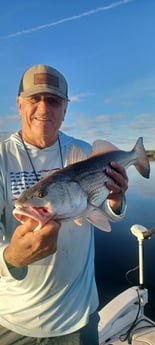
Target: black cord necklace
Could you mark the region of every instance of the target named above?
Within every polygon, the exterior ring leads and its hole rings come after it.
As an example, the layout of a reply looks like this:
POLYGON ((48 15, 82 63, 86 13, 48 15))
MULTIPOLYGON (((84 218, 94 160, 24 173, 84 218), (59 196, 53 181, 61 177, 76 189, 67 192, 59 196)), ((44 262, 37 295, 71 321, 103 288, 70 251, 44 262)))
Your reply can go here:
POLYGON ((58 140, 59 148, 61 163, 61 168, 64 168, 63 157, 62 152, 62 148, 59 135, 58 133, 58 140))
MULTIPOLYGON (((20 137, 24 148, 26 153, 31 166, 33 171, 36 178, 37 183, 39 181, 39 177, 38 176, 35 168, 31 157, 29 153, 28 149, 23 139, 23 138, 21 133, 20 137)), ((62 149, 60 139, 58 134, 59 153, 60 152, 61 165, 62 169, 64 167, 63 160, 62 149)))

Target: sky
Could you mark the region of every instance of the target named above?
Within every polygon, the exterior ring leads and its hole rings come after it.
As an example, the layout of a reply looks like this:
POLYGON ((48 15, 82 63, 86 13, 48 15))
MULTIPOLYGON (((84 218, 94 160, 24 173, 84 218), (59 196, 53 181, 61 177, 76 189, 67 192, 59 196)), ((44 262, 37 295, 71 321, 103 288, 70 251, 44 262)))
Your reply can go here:
POLYGON ((16 98, 20 79, 25 69, 36 64, 46 64, 58 69, 63 73, 68 82, 70 100, 65 120, 61 128, 65 133, 85 140, 91 143, 97 139, 106 139, 123 149, 132 149, 139 136, 143 136, 145 149, 155 149, 155 46, 154 42, 155 28, 155 0, 60 0, 6 0, 1 2, 0 15, 0 136, 20 129, 21 124, 16 106, 16 98))

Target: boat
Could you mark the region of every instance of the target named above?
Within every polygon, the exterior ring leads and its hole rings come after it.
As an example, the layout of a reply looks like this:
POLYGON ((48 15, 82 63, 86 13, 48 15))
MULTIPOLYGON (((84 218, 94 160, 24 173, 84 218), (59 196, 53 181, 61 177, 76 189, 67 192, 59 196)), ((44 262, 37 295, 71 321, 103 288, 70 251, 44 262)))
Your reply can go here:
POLYGON ((143 226, 138 224, 136 224, 131 227, 131 233, 137 238, 138 244, 139 268, 139 285, 129 288, 122 292, 114 298, 106 305, 99 311, 100 320, 98 328, 99 334, 99 345, 125 345, 129 344, 134 345, 155 345, 155 325, 154 321, 149 318, 145 315, 145 311, 144 307, 148 302, 148 289, 144 287, 143 268, 143 241, 151 237, 155 232, 155 227, 149 230, 143 226))

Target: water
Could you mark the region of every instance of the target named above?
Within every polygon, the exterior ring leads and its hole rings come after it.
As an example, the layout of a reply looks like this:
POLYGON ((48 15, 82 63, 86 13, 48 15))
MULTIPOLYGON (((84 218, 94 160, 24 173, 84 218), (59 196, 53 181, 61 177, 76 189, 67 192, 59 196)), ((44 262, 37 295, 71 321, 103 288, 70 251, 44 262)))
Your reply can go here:
MULTIPOLYGON (((130 227, 134 224, 141 224, 149 229, 155 226, 155 162, 151 162, 151 176, 149 180, 147 180, 140 176, 134 167, 128 168, 129 188, 126 195, 127 199, 128 208, 126 216, 120 223, 111 223, 112 227, 112 231, 110 234, 96 229, 95 234, 96 258, 95 257, 96 279, 99 293, 100 303, 100 308, 104 305, 119 293, 125 289, 131 287, 125 276, 130 269, 138 265, 138 246, 136 237, 131 234, 130 227)), ((144 286, 148 288, 149 294, 149 303, 146 308, 147 315, 155 320, 155 299, 155 272, 154 268, 155 262, 155 235, 149 240, 144 241, 144 286)), ((132 283, 132 285, 138 285, 138 271, 128 274, 128 277, 132 283)))

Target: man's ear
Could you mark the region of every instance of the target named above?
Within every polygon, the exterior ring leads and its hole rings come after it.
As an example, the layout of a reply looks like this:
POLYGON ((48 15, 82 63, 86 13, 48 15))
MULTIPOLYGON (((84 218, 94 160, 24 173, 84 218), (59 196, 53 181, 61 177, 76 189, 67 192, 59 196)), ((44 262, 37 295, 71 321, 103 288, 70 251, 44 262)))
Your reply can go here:
POLYGON ((20 96, 16 97, 16 102, 19 113, 20 117, 21 115, 21 106, 22 102, 20 97, 18 97, 20 96))
POLYGON ((20 97, 18 97, 20 96, 16 97, 16 101, 17 107, 19 110, 21 107, 20 97))
POLYGON ((64 109, 64 115, 63 120, 64 122, 66 111, 67 113, 67 104, 68 106, 67 101, 64 109))

